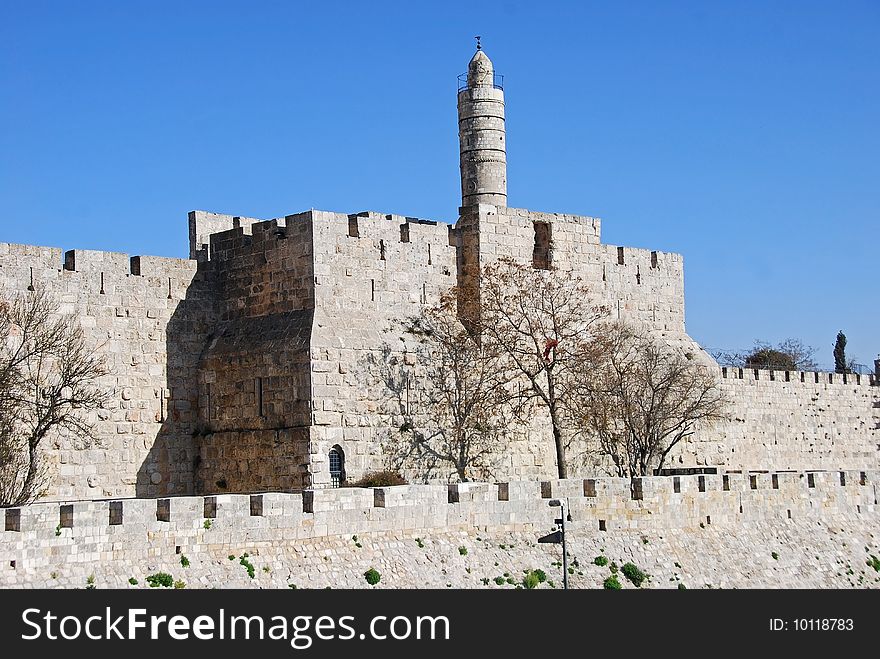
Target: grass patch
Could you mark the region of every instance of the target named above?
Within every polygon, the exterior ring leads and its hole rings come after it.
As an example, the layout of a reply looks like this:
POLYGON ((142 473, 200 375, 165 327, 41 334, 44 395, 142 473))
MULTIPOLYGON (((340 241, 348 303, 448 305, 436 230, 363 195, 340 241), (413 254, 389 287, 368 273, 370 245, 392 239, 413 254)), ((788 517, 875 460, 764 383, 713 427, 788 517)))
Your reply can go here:
POLYGON ((640 587, 643 582, 647 579, 647 574, 645 573, 634 564, 629 562, 622 566, 621 571, 626 578, 637 587, 640 587))
POLYGON ((603 585, 604 589, 614 590, 618 590, 622 589, 622 586, 618 579, 616 575, 611 575, 604 580, 603 585))
POLYGON ((146 581, 151 588, 160 587, 170 588, 174 585, 174 581, 171 575, 163 572, 159 572, 146 577, 146 581))

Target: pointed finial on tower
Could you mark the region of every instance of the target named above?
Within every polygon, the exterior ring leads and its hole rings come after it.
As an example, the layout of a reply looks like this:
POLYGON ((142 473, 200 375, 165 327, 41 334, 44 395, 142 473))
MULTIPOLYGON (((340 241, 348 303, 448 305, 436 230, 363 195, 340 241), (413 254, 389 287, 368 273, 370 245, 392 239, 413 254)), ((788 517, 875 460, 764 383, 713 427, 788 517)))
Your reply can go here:
POLYGON ((477 51, 481 51, 481 37, 482 36, 479 35, 475 36, 476 41, 476 45, 477 51))

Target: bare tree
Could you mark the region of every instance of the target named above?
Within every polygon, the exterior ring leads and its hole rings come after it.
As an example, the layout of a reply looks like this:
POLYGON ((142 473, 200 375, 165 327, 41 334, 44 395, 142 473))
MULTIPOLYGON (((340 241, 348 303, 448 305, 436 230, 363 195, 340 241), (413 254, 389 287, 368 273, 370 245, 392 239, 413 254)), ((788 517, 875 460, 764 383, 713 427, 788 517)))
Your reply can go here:
POLYGON ((731 351, 721 350, 715 351, 711 354, 718 362, 724 365, 745 368, 784 371, 805 371, 816 370, 817 365, 813 357, 816 350, 797 339, 789 338, 775 346, 762 341, 755 341, 754 345, 750 350, 742 351, 731 351))
POLYGON ((93 428, 84 417, 84 412, 101 407, 107 396, 96 387, 96 379, 106 373, 102 362, 87 345, 81 327, 72 316, 57 314, 58 309, 42 287, 26 294, 7 296, 0 303, 0 506, 20 505, 33 501, 43 493, 47 484, 47 470, 40 457, 39 445, 50 434, 59 432, 81 437, 92 437, 93 428))
POLYGON ((584 431, 598 440, 600 451, 612 458, 619 476, 651 475, 653 468, 661 469, 670 451, 684 439, 694 433, 698 426, 725 418, 727 403, 716 374, 705 366, 689 359, 678 349, 630 325, 617 322, 606 325, 597 341, 603 360, 594 370, 578 398, 577 420, 584 431))
POLYGON ((508 426, 506 407, 509 397, 499 370, 497 356, 490 343, 477 341, 465 328, 457 316, 457 289, 453 288, 442 296, 436 305, 424 308, 421 314, 404 322, 404 332, 414 350, 403 355, 386 348, 382 359, 385 390, 392 393, 402 421, 398 432, 385 448, 391 455, 392 468, 398 469, 410 466, 426 479, 444 469, 453 468, 461 481, 490 478, 493 455, 497 455, 508 426))
POLYGON ((572 273, 554 269, 540 269, 522 265, 505 258, 486 266, 481 274, 478 325, 481 340, 493 346, 507 381, 525 383, 519 395, 518 412, 521 420, 527 422, 534 418, 534 406, 544 407, 549 417, 554 441, 559 479, 567 477, 566 447, 570 440, 565 421, 570 418, 575 396, 596 357, 593 330, 607 312, 604 308, 591 304, 591 292, 584 282, 572 273))

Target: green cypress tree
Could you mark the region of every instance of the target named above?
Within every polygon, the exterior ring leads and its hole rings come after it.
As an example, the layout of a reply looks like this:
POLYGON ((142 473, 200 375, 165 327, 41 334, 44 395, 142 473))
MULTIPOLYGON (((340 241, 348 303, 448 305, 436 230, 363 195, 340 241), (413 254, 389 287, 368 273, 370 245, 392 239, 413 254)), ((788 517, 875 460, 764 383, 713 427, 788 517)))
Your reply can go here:
POLYGON ((845 348, 847 341, 845 334, 840 330, 837 335, 833 352, 835 363, 835 373, 847 373, 847 366, 845 352, 845 348))

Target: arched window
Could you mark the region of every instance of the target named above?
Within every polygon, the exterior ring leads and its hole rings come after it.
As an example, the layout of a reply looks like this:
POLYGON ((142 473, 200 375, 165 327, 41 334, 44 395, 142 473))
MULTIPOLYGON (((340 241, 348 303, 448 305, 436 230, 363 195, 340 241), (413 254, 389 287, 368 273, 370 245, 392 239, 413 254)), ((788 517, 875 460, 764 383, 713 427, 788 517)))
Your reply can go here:
POLYGON ((330 449, 329 454, 329 468, 331 480, 331 487, 338 488, 345 482, 344 453, 341 447, 337 445, 330 449))

